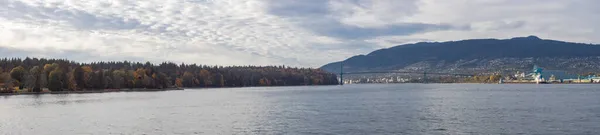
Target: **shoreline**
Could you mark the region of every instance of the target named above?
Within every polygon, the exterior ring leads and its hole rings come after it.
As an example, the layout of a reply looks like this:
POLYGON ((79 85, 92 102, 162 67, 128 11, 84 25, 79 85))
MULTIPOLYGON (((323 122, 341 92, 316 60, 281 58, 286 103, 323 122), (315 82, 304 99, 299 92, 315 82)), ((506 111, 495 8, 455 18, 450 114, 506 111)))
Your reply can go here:
POLYGON ((111 89, 97 90, 93 90, 73 91, 67 91, 47 92, 26 92, 0 93, 0 96, 4 96, 23 95, 36 95, 55 94, 83 94, 102 93, 122 92, 152 92, 169 91, 184 90, 184 88, 176 88, 156 89, 134 88, 136 89, 111 89))
MULTIPOLYGON (((238 87, 189 87, 177 88, 155 89, 138 88, 130 89, 109 89, 97 90, 89 89, 91 90, 73 91, 68 91, 46 92, 20 92, 4 93, 0 93, 0 96, 7 96, 26 95, 35 95, 56 94, 83 94, 102 93, 123 92, 152 92, 171 91, 175 91, 189 89, 194 89, 199 88, 208 89, 229 88, 247 88, 251 86, 240 86, 238 87)), ((337 86, 335 85, 296 85, 299 86, 337 86)), ((254 86, 257 87, 294 87, 292 86, 254 86)))
MULTIPOLYGON (((58 94, 86 94, 101 93, 124 92, 152 92, 171 91, 175 91, 189 89, 195 89, 192 87, 190 88, 177 88, 155 89, 138 88, 130 89, 114 89, 94 90, 72 91, 45 92, 28 92, 4 93, 0 93, 0 96, 5 96, 28 95, 35 95, 58 94)), ((490 85, 497 84, 516 84, 516 85, 520 84, 527 85, 535 84, 537 83, 515 82, 505 82, 503 83, 425 83, 428 84, 492 84, 490 85)), ((373 84, 424 84, 422 83, 356 83, 354 84, 344 84, 347 85, 352 85, 373 84)), ((539 85, 553 85, 559 84, 557 85, 574 84, 600 84, 600 83, 540 83, 539 85)), ((245 87, 201 87, 204 88, 247 88, 245 87)), ((315 85, 318 86, 340 86, 338 85, 315 85)), ((301 85, 304 86, 316 86, 314 85, 301 85)), ((266 86, 269 87, 274 87, 272 86, 266 86)), ((287 86, 285 87, 289 87, 291 86, 287 86)))

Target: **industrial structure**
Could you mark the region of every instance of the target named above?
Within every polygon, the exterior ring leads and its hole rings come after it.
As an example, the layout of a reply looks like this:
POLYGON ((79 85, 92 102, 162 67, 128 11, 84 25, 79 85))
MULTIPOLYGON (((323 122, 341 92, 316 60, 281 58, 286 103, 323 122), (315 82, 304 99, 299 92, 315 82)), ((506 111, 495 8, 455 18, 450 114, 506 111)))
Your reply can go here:
POLYGON ((536 65, 535 67, 534 65, 532 72, 528 74, 517 72, 518 73, 513 76, 514 79, 507 79, 503 82, 510 83, 538 83, 536 84, 545 83, 600 83, 600 77, 593 75, 581 76, 583 75, 576 75, 557 70, 550 70, 544 73, 544 69, 536 65))

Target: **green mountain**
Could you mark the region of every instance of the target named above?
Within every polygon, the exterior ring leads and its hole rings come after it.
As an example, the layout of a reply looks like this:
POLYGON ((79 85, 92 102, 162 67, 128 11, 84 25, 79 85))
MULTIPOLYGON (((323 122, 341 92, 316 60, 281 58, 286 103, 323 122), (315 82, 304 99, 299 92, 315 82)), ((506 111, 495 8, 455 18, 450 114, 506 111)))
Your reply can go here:
MULTIPOLYGON (((477 39, 446 42, 424 42, 412 44, 401 45, 389 48, 377 50, 365 55, 357 55, 343 61, 345 72, 397 70, 419 71, 456 72, 466 73, 477 72, 490 72, 524 70, 529 70, 534 64, 549 69, 577 72, 599 71, 600 67, 600 46, 592 44, 573 43, 561 41, 541 39, 535 36, 528 37, 518 37, 510 39, 477 39)), ((321 69, 331 72, 340 72, 340 61, 323 65, 321 69)))

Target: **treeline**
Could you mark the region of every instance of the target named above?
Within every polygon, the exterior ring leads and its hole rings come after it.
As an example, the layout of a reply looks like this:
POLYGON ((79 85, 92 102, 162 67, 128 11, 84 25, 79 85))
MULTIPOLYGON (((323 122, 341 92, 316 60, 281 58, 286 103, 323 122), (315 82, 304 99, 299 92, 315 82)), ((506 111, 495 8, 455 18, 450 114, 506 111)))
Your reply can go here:
POLYGON ((465 82, 470 83, 497 83, 504 77, 498 74, 493 74, 491 75, 475 75, 472 77, 465 79, 464 83, 465 82))
POLYGON ((40 92, 46 88, 51 91, 72 91, 93 90, 116 89, 133 89, 137 88, 156 89, 161 89, 179 87, 235 87, 258 86, 285 86, 308 85, 333 85, 338 84, 336 75, 324 71, 319 69, 301 68, 295 68, 284 66, 213 66, 190 64, 178 64, 167 62, 155 65, 148 62, 144 63, 123 61, 124 62, 104 62, 82 63, 61 59, 27 58, 23 59, 15 58, 5 58, 0 60, 0 91, 7 92, 11 92, 16 89, 34 92, 40 92))
MULTIPOLYGON (((498 83, 502 78, 503 80, 503 76, 498 74, 493 74, 489 75, 474 75, 470 77, 450 76, 445 76, 431 77, 427 78, 426 82, 431 83, 498 83)), ((416 80, 411 80, 407 82, 409 83, 421 83, 425 81, 421 79, 414 79, 416 80)))

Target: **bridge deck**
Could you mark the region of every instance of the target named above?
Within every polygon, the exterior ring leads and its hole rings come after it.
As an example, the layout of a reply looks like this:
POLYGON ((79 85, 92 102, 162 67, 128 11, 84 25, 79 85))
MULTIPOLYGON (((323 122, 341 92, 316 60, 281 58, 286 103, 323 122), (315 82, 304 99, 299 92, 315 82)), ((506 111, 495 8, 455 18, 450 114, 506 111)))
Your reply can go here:
POLYGON ((340 73, 345 75, 360 74, 380 74, 393 73, 397 73, 414 74, 422 74, 439 75, 448 75, 461 76, 465 76, 469 77, 473 76, 472 74, 468 74, 452 73, 445 73, 427 72, 417 72, 399 71, 371 71, 367 72, 352 72, 340 73))

